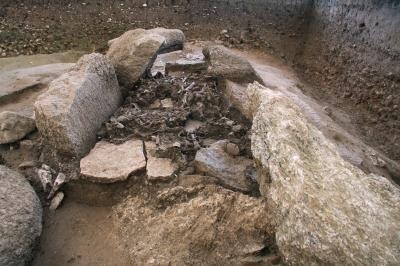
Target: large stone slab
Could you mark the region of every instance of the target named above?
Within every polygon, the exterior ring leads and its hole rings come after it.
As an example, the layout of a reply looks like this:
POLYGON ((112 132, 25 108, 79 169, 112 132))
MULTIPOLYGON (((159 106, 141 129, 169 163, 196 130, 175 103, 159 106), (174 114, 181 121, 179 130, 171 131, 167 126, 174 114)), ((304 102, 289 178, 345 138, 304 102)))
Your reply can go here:
MULTIPOLYGON (((42 65, 39 66, 23 68, 11 69, 3 71, 0 70, 0 112, 5 111, 11 111, 31 117, 34 113, 34 103, 39 95, 43 93, 48 87, 49 83, 70 69, 75 64, 67 63, 58 63, 54 64, 42 65)), ((17 58, 13 58, 18 62, 17 58)))
POLYGON ((125 86, 130 87, 142 76, 150 69, 153 63, 156 58, 157 54, 171 51, 179 49, 182 49, 185 38, 182 31, 173 29, 158 28, 150 30, 137 29, 126 32, 121 36, 109 42, 110 47, 107 53, 107 57, 110 59, 114 66, 120 83, 125 86))
POLYGON ((221 45, 211 45, 204 48, 203 52, 208 68, 207 70, 209 74, 214 75, 217 77, 227 79, 241 83, 250 83, 256 81, 263 83, 262 79, 261 79, 252 66, 247 60, 241 57, 227 48, 221 45))
POLYGON ((80 160, 81 173, 84 178, 94 182, 105 183, 111 183, 126 180, 130 174, 143 169, 146 167, 146 160, 143 149, 143 142, 140 140, 130 140, 119 145, 114 144, 104 141, 99 141, 87 156, 80 160))
POLYGON ((21 139, 34 130, 36 127, 34 119, 21 115, 17 113, 5 111, 5 112, 0 113, 0 144, 11 143, 21 139))
POLYGON ((114 69, 108 59, 103 55, 95 53, 83 56, 73 68, 51 83, 48 91, 38 97, 35 106, 36 121, 38 129, 46 141, 48 141, 58 152, 80 157, 87 153, 93 146, 96 141, 96 133, 104 121, 117 109, 121 102, 121 95, 114 69))
POLYGON ((387 179, 373 174, 366 174, 358 168, 343 160, 337 149, 316 127, 309 123, 298 107, 281 93, 255 84, 249 86, 248 92, 257 108, 253 118, 252 151, 259 167, 259 180, 261 193, 267 199, 276 229, 276 242, 287 264, 312 265, 398 265, 400 261, 400 190, 387 179))
POLYGON ((253 165, 253 161, 244 157, 238 156, 232 156, 225 152, 225 148, 228 142, 224 140, 213 143, 210 147, 200 149, 196 154, 194 162, 197 171, 201 173, 218 178, 221 184, 229 188, 244 192, 250 192, 254 191, 255 187, 253 182, 251 182, 251 177, 247 174, 251 174, 251 170, 253 165))
POLYGON ((4 166, 0 165, 0 255, 0 265, 27 265, 32 257, 32 251, 42 231, 42 207, 38 198, 32 187, 26 179, 18 173, 11 170, 4 166))

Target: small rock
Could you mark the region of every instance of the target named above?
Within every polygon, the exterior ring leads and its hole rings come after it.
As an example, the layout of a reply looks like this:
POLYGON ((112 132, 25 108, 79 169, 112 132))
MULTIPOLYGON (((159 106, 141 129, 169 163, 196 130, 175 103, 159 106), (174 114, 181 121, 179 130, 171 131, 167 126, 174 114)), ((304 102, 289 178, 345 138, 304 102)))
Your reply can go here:
POLYGON ((116 128, 122 129, 126 127, 122 124, 123 123, 118 122, 115 123, 116 128))
POLYGON ((173 103, 171 98, 164 98, 166 99, 161 100, 161 107, 164 108, 173 108, 173 103))
POLYGON ((178 167, 177 166, 177 165, 173 163, 171 159, 167 158, 158 158, 151 156, 150 156, 147 161, 147 178, 152 181, 156 181, 157 180, 162 181, 166 180, 172 176, 176 171, 178 167))
POLYGON ((190 120, 187 120, 184 127, 185 131, 189 133, 193 133, 197 131, 202 125, 203 127, 203 122, 197 120, 193 120, 189 119, 190 120))
POLYGON ((57 209, 61 203, 64 198, 64 193, 62 192, 58 192, 52 200, 50 204, 49 209, 53 211, 57 209))
POLYGON ((155 181, 164 181, 169 179, 176 171, 179 167, 174 163, 173 163, 171 159, 167 158, 160 158, 156 157, 157 146, 155 142, 145 142, 146 153, 147 157, 147 176, 148 180, 155 181))
POLYGON ((237 132, 241 131, 243 127, 240 125, 236 125, 232 127, 233 132, 237 132))
POLYGON ((228 142, 225 139, 212 144, 209 148, 201 148, 196 154, 194 164, 197 172, 207 174, 205 175, 213 176, 219 179, 221 184, 226 187, 244 192, 254 192, 256 184, 247 177, 248 167, 253 167, 253 161, 244 157, 236 156, 238 157, 233 157, 228 154, 224 150, 228 142))
POLYGON ((0 113, 0 144, 5 144, 14 142, 21 139, 31 132, 36 129, 35 121, 34 119, 27 117, 17 113, 8 111, 3 111, 5 112, 0 113))
POLYGON ((158 99, 154 101, 149 107, 151 109, 157 109, 161 107, 161 101, 158 99))
POLYGON ((226 147, 225 149, 227 153, 233 156, 236 156, 240 154, 240 150, 238 146, 239 145, 237 145, 233 143, 227 143, 226 147))

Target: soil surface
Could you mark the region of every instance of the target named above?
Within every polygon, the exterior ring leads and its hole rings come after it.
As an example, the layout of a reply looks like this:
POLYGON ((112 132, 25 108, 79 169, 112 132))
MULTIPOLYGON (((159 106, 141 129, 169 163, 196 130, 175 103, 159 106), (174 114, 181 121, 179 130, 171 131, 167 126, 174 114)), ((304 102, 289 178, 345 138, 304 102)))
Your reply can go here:
POLYGON ((45 210, 44 219, 43 231, 38 249, 37 254, 32 264, 33 266, 48 265, 90 265, 94 266, 99 265, 130 265, 128 256, 118 244, 116 232, 113 225, 111 214, 111 207, 91 206, 69 200, 65 200, 62 206, 56 211, 45 210))

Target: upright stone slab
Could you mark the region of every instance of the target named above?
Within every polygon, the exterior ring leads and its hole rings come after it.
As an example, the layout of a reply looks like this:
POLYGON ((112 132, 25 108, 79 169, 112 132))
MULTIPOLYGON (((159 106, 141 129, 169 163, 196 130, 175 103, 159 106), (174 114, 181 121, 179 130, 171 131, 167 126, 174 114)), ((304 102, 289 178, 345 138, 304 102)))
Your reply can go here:
POLYGON ((122 100, 120 90, 113 66, 106 57, 100 54, 94 53, 92 54, 83 56, 71 70, 52 82, 48 91, 40 96, 35 104, 36 123, 38 129, 46 141, 55 147, 59 152, 80 157, 87 153, 93 146, 96 141, 96 132, 100 128, 102 123, 118 108, 122 100))
POLYGON ((185 38, 183 32, 179 30, 171 29, 158 28, 150 30, 137 29, 126 32, 121 36, 109 42, 110 47, 107 56, 111 61, 115 67, 119 82, 123 85, 129 87, 133 85, 140 77, 144 75, 147 70, 150 69, 153 63, 156 58, 157 54, 176 50, 182 48, 185 38))
POLYGON ((36 194, 30 184, 23 176, 16 172, 11 170, 4 166, 0 165, 0 265, 6 265, 10 266, 25 265, 32 259, 32 251, 42 231, 42 207, 36 194))
POLYGON ((400 261, 400 190, 387 179, 373 174, 366 174, 358 168, 343 160, 334 145, 326 139, 318 129, 309 123, 298 107, 281 93, 255 84, 249 86, 248 92, 256 108, 253 121, 252 136, 252 152, 260 167, 259 172, 260 190, 270 206, 271 216, 276 227, 276 242, 286 263, 290 265, 398 265, 400 261))

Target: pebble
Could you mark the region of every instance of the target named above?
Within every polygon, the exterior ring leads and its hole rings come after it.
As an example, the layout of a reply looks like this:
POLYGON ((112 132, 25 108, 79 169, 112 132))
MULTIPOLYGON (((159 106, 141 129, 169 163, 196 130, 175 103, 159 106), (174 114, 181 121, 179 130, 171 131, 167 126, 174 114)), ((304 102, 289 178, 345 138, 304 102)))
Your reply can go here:
POLYGON ((238 131, 242 130, 242 126, 240 125, 236 125, 232 127, 233 132, 240 132, 238 131))
POLYGON ((233 156, 238 156, 240 154, 240 150, 238 146, 239 145, 237 145, 233 143, 227 143, 226 148, 226 152, 229 154, 233 156))
POLYGON ((161 107, 166 108, 171 108, 173 107, 173 103, 171 98, 166 98, 162 100, 161 101, 161 107))

